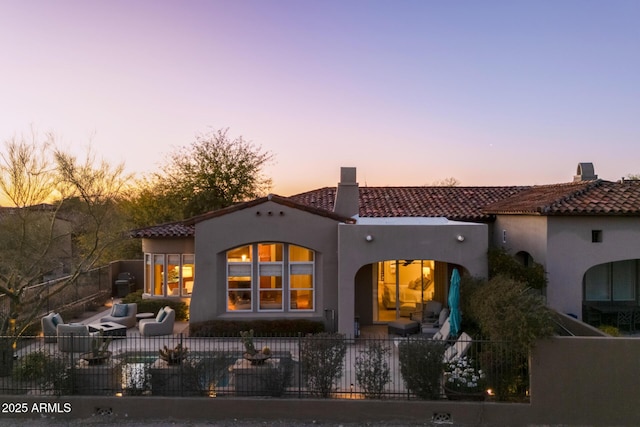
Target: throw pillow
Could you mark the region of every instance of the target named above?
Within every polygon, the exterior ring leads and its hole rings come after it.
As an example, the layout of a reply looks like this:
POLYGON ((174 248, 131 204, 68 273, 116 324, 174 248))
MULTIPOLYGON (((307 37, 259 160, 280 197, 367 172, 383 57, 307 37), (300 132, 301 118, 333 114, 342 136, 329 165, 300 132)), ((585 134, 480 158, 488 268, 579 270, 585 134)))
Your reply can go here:
POLYGON ((52 316, 51 320, 54 327, 58 325, 59 324, 63 324, 62 318, 61 318, 60 314, 56 313, 52 316))
POLYGON ((156 322, 162 322, 166 316, 166 312, 164 308, 162 308, 158 313, 157 317, 156 318, 156 322))
POLYGON ((127 315, 128 310, 128 306, 125 304, 115 304, 113 310, 113 316, 116 317, 126 317, 127 315))

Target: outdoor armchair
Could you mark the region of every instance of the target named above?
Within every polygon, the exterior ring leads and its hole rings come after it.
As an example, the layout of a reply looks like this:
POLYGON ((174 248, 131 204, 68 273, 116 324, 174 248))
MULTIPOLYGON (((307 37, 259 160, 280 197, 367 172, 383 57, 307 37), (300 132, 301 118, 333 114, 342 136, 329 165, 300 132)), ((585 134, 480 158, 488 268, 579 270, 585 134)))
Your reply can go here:
POLYGON ((117 323, 130 328, 135 326, 137 320, 136 316, 137 312, 137 303, 130 303, 128 304, 113 304, 110 315, 102 318, 100 320, 101 323, 112 322, 117 323))
POLYGON ((453 361, 466 355, 466 354, 472 345, 472 339, 469 335, 464 332, 462 332, 454 344, 447 348, 444 355, 443 361, 446 363, 453 361))
POLYGON ((139 330, 141 335, 145 336, 168 335, 173 333, 173 331, 175 320, 175 310, 167 306, 158 312, 158 314, 155 319, 142 319, 139 323, 139 330))
POLYGON ((65 323, 59 313, 52 312, 44 316, 41 320, 41 325, 43 333, 45 343, 53 343, 57 342, 57 325, 65 323))
POLYGON ((59 324, 57 327, 57 339, 59 352, 89 352, 91 348, 92 335, 89 331, 88 326, 80 324, 59 324))

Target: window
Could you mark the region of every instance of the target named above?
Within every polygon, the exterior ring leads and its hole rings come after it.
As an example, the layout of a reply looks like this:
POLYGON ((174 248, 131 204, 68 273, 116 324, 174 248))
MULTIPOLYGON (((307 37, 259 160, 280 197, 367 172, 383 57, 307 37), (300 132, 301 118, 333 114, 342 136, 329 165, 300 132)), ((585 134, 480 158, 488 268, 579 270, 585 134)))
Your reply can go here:
POLYGON ((589 269, 584 275, 585 297, 585 301, 635 301, 636 297, 636 291, 638 284, 638 260, 625 260, 597 265, 589 269))
POLYGON ((592 233, 592 242, 595 243, 599 243, 603 241, 602 238, 602 230, 592 230, 591 235, 592 233))
POLYGON ((314 307, 314 251, 299 246, 280 243, 264 242, 232 249, 227 252, 227 280, 228 310, 233 312, 240 311, 312 311, 314 307), (253 253, 257 254, 257 259, 252 258, 253 253), (253 304, 254 299, 258 304, 253 304))
POLYGON ((252 302, 251 298, 252 290, 252 267, 251 246, 246 246, 229 251, 227 255, 227 267, 228 307, 230 311, 250 311, 252 308, 252 302))
POLYGON ((195 263, 193 254, 145 254, 145 268, 144 293, 156 296, 175 296, 188 297, 191 295, 193 287, 195 263))

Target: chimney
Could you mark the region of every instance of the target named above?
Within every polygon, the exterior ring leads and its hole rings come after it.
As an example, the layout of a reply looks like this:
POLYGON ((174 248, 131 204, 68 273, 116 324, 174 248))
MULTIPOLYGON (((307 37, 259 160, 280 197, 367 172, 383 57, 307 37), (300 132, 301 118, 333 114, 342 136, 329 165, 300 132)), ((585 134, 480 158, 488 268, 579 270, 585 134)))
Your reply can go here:
POLYGON ((579 163, 577 169, 577 173, 574 177, 574 182, 586 181, 593 180, 597 180, 598 176, 595 173, 593 163, 579 163))
POLYGON ((341 167, 341 174, 340 181, 338 184, 334 206, 334 213, 347 217, 352 217, 359 214, 359 187, 356 181, 356 167, 341 167))

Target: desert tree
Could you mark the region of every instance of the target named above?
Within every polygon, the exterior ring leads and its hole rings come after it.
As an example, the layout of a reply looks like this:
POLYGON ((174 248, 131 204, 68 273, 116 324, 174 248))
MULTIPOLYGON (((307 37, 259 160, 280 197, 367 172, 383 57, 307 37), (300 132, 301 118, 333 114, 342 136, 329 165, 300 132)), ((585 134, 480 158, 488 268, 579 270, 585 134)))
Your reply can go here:
POLYGON ((190 145, 179 147, 169 154, 160 171, 139 182, 137 191, 132 199, 131 205, 140 226, 179 220, 265 195, 271 186, 271 179, 265 175, 264 169, 273 159, 273 154, 260 146, 246 140, 241 135, 232 139, 227 128, 199 133, 190 145))
POLYGON ((30 138, 15 137, 5 142, 4 149, 0 154, 0 190, 4 200, 13 206, 0 208, 0 228, 3 238, 0 242, 0 292, 7 302, 2 304, 0 316, 0 335, 20 336, 41 312, 46 301, 40 294, 47 291, 49 298, 77 281, 79 275, 104 261, 104 253, 123 239, 124 223, 117 213, 117 200, 128 180, 121 166, 113 167, 105 162, 97 162, 91 153, 82 161, 56 147, 53 135, 39 136, 33 132, 30 138), (33 287, 50 277, 63 277, 53 291, 47 287, 33 287))

